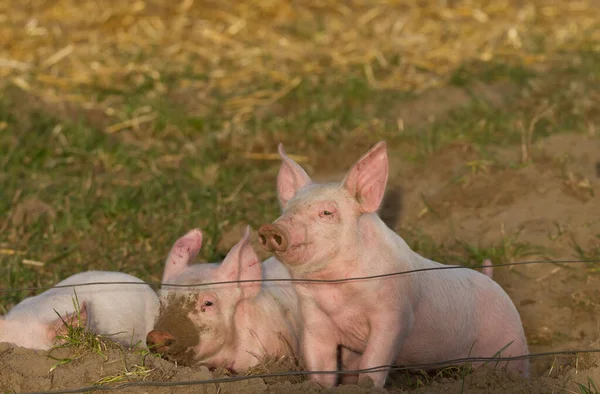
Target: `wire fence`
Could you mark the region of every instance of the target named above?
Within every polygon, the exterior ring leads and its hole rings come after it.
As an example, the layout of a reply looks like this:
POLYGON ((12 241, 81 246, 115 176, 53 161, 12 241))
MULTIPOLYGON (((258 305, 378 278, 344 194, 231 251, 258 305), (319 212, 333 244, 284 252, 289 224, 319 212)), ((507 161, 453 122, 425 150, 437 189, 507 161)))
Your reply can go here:
MULTIPOLYGON (((48 286, 0 289, 0 293, 23 291, 29 291, 44 290, 56 288, 79 287, 110 284, 125 285, 148 285, 154 287, 164 286, 167 287, 203 287, 228 284, 276 282, 309 283, 340 283, 378 279, 411 274, 421 272, 456 269, 466 269, 491 268, 484 265, 476 266, 468 266, 448 265, 446 266, 424 268, 367 276, 363 276, 335 279, 310 279, 280 278, 226 281, 196 283, 192 284, 161 283, 153 282, 93 282, 77 284, 48 286)), ((589 259, 587 260, 535 260, 509 263, 499 264, 491 266, 492 269, 511 266, 537 264, 552 264, 556 265, 585 264, 599 263, 600 259, 589 259)))
MULTIPOLYGON (((322 374, 355 374, 368 372, 430 370, 448 366, 479 362, 488 363, 499 363, 544 357, 569 356, 576 356, 581 354, 600 353, 600 349, 575 349, 570 350, 536 353, 511 357, 470 357, 425 364, 399 365, 384 365, 366 369, 335 371, 291 371, 246 375, 239 375, 222 378, 165 382, 149 381, 136 381, 113 385, 94 385, 70 389, 30 392, 32 394, 79 393, 94 391, 114 391, 137 387, 158 388, 170 388, 184 386, 231 383, 245 380, 300 376, 322 374)), ((465 266, 450 265, 444 266, 418 269, 368 276, 353 277, 340 279, 305 279, 281 278, 254 280, 244 280, 182 284, 139 282, 96 282, 80 284, 42 287, 14 288, 0 289, 0 293, 19 291, 30 291, 57 288, 88 286, 108 284, 141 285, 179 287, 198 287, 231 284, 260 282, 329 283, 342 283, 392 277, 437 270, 486 268, 488 266, 465 266)), ((493 265, 492 268, 507 267, 520 265, 541 264, 567 265, 600 263, 600 259, 589 259, 585 260, 534 260, 493 265)))

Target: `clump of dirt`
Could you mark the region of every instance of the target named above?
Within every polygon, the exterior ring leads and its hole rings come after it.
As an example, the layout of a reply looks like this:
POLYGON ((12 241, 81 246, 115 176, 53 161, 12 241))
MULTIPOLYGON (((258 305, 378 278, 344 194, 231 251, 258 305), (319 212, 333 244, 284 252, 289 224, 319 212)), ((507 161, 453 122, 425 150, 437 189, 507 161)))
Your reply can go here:
MULTIPOLYGON (((565 374, 565 379, 568 386, 571 386, 572 390, 578 392, 585 392, 581 387, 588 389, 587 392, 592 393, 598 392, 600 388, 600 358, 599 354, 590 353, 579 356, 577 367, 572 367, 567 370, 565 374)), ((590 344, 590 348, 595 349, 600 348, 600 341, 596 341, 590 344)))

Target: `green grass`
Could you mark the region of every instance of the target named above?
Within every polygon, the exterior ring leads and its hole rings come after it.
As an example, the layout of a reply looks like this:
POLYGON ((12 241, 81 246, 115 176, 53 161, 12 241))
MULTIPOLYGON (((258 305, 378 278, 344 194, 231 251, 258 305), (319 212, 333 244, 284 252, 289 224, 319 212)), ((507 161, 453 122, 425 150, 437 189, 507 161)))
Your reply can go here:
POLYGON ((58 367, 72 362, 93 353, 107 360, 108 358, 105 354, 106 350, 111 346, 115 346, 101 336, 93 333, 83 324, 80 312, 80 304, 76 295, 73 297, 74 315, 77 319, 71 322, 66 320, 57 312, 58 317, 61 319, 65 329, 64 333, 56 336, 56 344, 49 350, 49 358, 53 359, 57 361, 51 368, 49 372, 51 372, 58 367), (70 348, 72 351, 70 357, 58 358, 53 356, 51 352, 64 348, 70 348))
POLYGON ((586 385, 579 383, 578 386, 579 390, 581 394, 596 394, 600 393, 600 392, 595 382, 592 378, 588 377, 588 381, 586 385))
POLYGON ((587 268, 588 271, 594 273, 599 273, 600 271, 600 234, 596 234, 596 240, 591 246, 586 248, 582 246, 572 237, 571 241, 574 251, 574 256, 579 259, 584 260, 595 260, 599 261, 599 263, 590 265, 587 268))
MULTIPOLYGON (((457 72, 452 82, 468 89, 474 81, 493 82, 504 78, 527 92, 524 96, 517 92, 500 108, 493 107, 478 97, 430 125, 411 126, 399 131, 393 109, 418 98, 408 94, 370 88, 360 71, 344 77, 306 79, 277 103, 261 107, 236 124, 223 105, 223 97, 212 97, 205 111, 191 113, 187 107, 172 101, 169 95, 148 95, 155 81, 148 80, 128 91, 88 91, 99 96, 121 96, 130 116, 146 106, 159 117, 154 123, 142 125, 139 131, 126 130, 107 135, 85 110, 77 118, 60 115, 54 108, 30 102, 23 93, 8 90, 0 100, 0 180, 0 247, 18 254, 0 253, 0 288, 14 288, 49 285, 73 273, 88 269, 122 270, 146 279, 160 277, 166 255, 174 240, 193 227, 202 227, 205 237, 201 258, 214 261, 228 253, 219 244, 222 235, 244 221, 255 227, 279 214, 274 186, 278 162, 245 159, 244 152, 275 152, 276 142, 283 141, 290 153, 305 154, 312 160, 340 149, 348 150, 349 161, 383 137, 393 146, 402 146, 407 156, 418 164, 450 143, 470 144, 480 150, 485 158, 488 147, 519 144, 522 132, 514 125, 519 119, 527 124, 545 100, 556 106, 551 119, 541 119, 535 127, 534 140, 556 132, 586 132, 589 120, 598 119, 599 111, 578 98, 599 87, 598 53, 586 52, 578 54, 579 61, 561 63, 548 73, 537 73, 521 65, 468 65, 457 72), (23 264, 24 259, 43 263, 42 267, 23 264)), ((507 260, 535 252, 518 243, 481 248, 458 243, 452 246, 451 260, 473 265, 484 257, 507 260)), ((0 292, 0 312, 5 312, 15 303, 35 291, 0 292)), ((415 248, 431 258, 439 257, 448 246, 424 246, 423 240, 413 239, 415 248)), ((168 75, 160 81, 170 89, 178 75, 168 75)))
MULTIPOLYGON (((56 340, 56 344, 48 351, 48 357, 57 362, 49 369, 49 373, 60 367, 86 357, 100 357, 104 362, 108 362, 111 358, 109 350, 117 350, 122 354, 127 351, 123 346, 110 340, 110 338, 95 334, 88 329, 82 322, 79 307, 80 304, 75 295, 73 302, 75 312, 76 320, 70 322, 61 318, 65 328, 65 332, 61 335, 57 335, 56 340), (69 349, 67 357, 57 357, 53 355, 58 349, 69 349)), ((93 383, 95 385, 101 385, 121 382, 125 380, 138 379, 143 379, 149 376, 152 371, 146 365, 146 359, 149 357, 159 357, 144 347, 137 344, 133 344, 132 349, 128 351, 139 357, 139 363, 132 365, 123 360, 123 368, 116 373, 102 377, 93 383)))

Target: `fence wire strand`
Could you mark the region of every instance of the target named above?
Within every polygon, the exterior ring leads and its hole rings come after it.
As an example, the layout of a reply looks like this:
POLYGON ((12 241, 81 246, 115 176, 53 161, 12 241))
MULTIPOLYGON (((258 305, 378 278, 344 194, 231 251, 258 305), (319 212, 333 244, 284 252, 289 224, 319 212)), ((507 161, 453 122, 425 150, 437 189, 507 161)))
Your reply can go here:
POLYGON ((31 291, 73 287, 78 287, 98 285, 148 285, 154 287, 201 287, 230 284, 252 283, 259 282, 263 283, 268 282, 314 283, 341 283, 374 279, 379 279, 422 272, 455 269, 462 269, 495 268, 521 265, 540 264, 584 264, 599 263, 600 259, 591 259, 587 260, 536 260, 508 263, 500 264, 489 266, 482 265, 476 266, 445 265, 440 267, 431 267, 383 274, 336 279, 308 279, 280 278, 226 281, 197 283, 193 284, 177 284, 150 282, 92 282, 79 284, 15 288, 0 289, 0 293, 23 291, 31 291))

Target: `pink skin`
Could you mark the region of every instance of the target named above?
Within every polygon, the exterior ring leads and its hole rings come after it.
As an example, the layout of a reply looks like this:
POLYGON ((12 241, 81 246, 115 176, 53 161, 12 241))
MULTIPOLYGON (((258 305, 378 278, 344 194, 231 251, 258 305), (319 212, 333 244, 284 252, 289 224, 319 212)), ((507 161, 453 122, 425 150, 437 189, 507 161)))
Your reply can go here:
POLYGON ((79 313, 73 312, 64 314, 48 322, 40 322, 30 321, 25 324, 21 321, 12 319, 6 320, 0 318, 0 342, 6 342, 15 344, 22 347, 37 349, 49 349, 60 337, 69 334, 65 323, 72 327, 80 327, 87 326, 88 321, 87 304, 84 300, 79 307, 79 313))
MULTIPOLYGON (((474 270, 456 270, 431 271, 369 280, 322 284, 293 282, 300 299, 300 309, 304 324, 301 339, 301 353, 309 371, 335 370, 336 345, 340 344, 359 353, 358 370, 393 364, 403 365, 432 363, 472 356, 490 357, 513 341, 502 353, 502 357, 528 354, 528 350, 519 315, 513 303, 501 287, 487 276, 474 270)), ((279 151, 283 161, 277 180, 278 196, 284 213, 273 223, 259 228, 259 240, 262 247, 274 253, 296 279, 334 279, 367 276, 443 266, 412 251, 403 239, 383 223, 376 212, 382 200, 388 174, 387 145, 381 141, 355 163, 341 184, 315 184, 302 168, 286 155, 280 143, 279 151)), ((377 387, 383 387, 387 378, 387 372, 367 372, 359 374, 358 379, 371 378, 377 387)), ((335 382, 335 375, 309 375, 322 386, 331 387, 335 382)), ((528 374, 528 360, 508 362, 508 367, 528 374)))
POLYGON ((25 299, 10 310, 6 316, 0 318, 0 342, 6 342, 23 347, 42 350, 50 349, 67 331, 63 321, 75 326, 84 326, 91 331, 126 346, 133 346, 143 342, 147 332, 152 326, 158 310, 158 297, 152 288, 136 277, 124 273, 103 271, 86 271, 71 276, 56 284, 63 287, 54 287, 38 295, 25 299), (87 286, 76 285, 105 281, 106 283, 87 286), (75 295, 79 303, 79 314, 75 309, 74 301, 75 295), (111 282, 132 282, 137 284, 132 285, 118 284, 111 284, 111 282), (62 318, 57 316, 57 311, 62 318))
POLYGON ((197 229, 189 232, 175 243, 166 262, 161 293, 161 311, 154 330, 148 333, 147 341, 155 345, 154 350, 161 353, 167 358, 188 365, 202 365, 212 368, 224 367, 233 372, 242 372, 262 361, 264 356, 276 356, 295 355, 298 349, 297 336, 299 319, 296 293, 290 283, 266 282, 238 283, 185 288, 181 287, 170 287, 166 284, 188 284, 243 280, 259 280, 263 278, 290 278, 289 272, 280 262, 273 258, 261 263, 250 244, 250 228, 246 227, 244 236, 230 251, 221 264, 215 263, 191 264, 202 246, 202 233, 197 229), (181 305, 172 305, 173 296, 187 296, 192 303, 187 310, 181 309, 181 305), (196 337, 192 342, 182 344, 184 335, 196 337), (186 331, 177 331, 184 320, 189 322, 186 331), (168 315, 173 308, 181 311, 179 315, 168 315), (168 316, 180 316, 171 320, 168 316))
POLYGON ((493 266, 491 260, 487 259, 483 261, 484 268, 482 269, 482 273, 487 276, 491 279, 493 279, 493 266))

